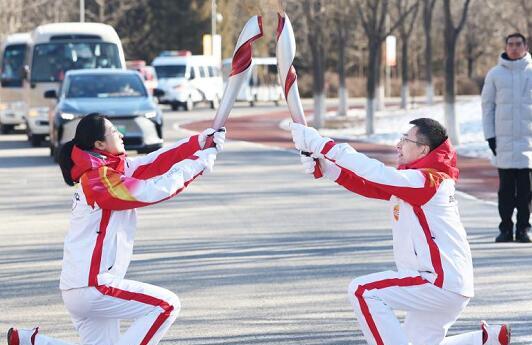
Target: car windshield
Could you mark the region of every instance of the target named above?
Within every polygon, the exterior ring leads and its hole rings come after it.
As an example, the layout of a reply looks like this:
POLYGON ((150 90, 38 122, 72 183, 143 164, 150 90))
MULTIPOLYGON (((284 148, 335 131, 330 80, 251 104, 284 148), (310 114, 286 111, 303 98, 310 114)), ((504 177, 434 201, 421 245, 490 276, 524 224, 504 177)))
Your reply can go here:
POLYGON ((185 76, 186 66, 184 65, 161 65, 159 66, 155 66, 155 68, 158 79, 171 78, 182 78, 185 76))
POLYGON ((22 75, 26 45, 21 44, 19 45, 12 45, 5 48, 3 57, 2 64, 1 78, 3 79, 2 86, 22 86, 22 75))
POLYGON ((105 68, 122 68, 117 45, 112 43, 94 42, 69 42, 67 43, 54 43, 40 44, 35 46, 33 54, 33 59, 31 71, 31 82, 53 82, 62 81, 66 72, 72 69, 105 68))
POLYGON ((147 97, 147 93, 140 77, 135 74, 88 74, 86 75, 75 75, 68 77, 67 84, 66 98, 95 98, 128 97, 147 97))

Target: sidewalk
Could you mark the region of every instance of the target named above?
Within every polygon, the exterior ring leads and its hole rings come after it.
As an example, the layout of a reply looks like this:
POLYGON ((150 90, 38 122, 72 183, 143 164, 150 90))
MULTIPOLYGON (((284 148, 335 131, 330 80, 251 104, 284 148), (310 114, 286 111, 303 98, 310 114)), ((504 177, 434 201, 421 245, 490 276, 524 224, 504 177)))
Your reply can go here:
MULTIPOLYGON (((277 112, 245 117, 229 119, 226 125, 228 129, 228 139, 247 141, 274 147, 289 148, 294 148, 291 138, 290 133, 281 129, 278 123, 290 117, 290 113, 286 110, 277 112)), ((458 166, 460 170, 460 177, 457 184, 457 190, 466 193, 482 200, 496 202, 497 198, 498 178, 496 168, 488 160, 458 156, 458 166)), ((395 166, 395 150, 392 146, 356 141, 348 141, 356 149, 391 166, 395 166)), ((196 122, 188 124, 182 127, 192 130, 199 131, 211 125, 210 120, 196 122)), ((346 142, 341 140, 337 142, 346 142)))

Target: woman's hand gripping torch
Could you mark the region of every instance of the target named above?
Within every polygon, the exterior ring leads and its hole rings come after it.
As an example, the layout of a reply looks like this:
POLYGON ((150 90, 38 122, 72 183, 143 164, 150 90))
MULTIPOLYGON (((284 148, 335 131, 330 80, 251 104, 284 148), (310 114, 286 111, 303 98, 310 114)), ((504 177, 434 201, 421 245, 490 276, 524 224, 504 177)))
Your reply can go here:
MULTIPOLYGON (((223 95, 212 124, 212 128, 217 131, 222 130, 232 108, 236 98, 244 81, 248 79, 248 75, 251 71, 252 55, 252 43, 263 36, 262 21, 262 16, 253 16, 248 20, 240 34, 235 49, 232 60, 232 69, 227 82, 223 95)), ((214 147, 214 137, 211 135, 207 137, 204 148, 214 147)))
MULTIPOLYGON (((293 65, 296 49, 295 39, 291 23, 288 17, 284 11, 278 12, 277 43, 276 51, 278 68, 281 79, 281 83, 292 119, 296 123, 307 125, 297 86, 297 76, 296 71, 293 65)), ((319 178, 323 176, 319 162, 316 158, 316 162, 314 172, 314 177, 319 178)), ((302 155, 311 156, 310 152, 301 152, 302 155)))

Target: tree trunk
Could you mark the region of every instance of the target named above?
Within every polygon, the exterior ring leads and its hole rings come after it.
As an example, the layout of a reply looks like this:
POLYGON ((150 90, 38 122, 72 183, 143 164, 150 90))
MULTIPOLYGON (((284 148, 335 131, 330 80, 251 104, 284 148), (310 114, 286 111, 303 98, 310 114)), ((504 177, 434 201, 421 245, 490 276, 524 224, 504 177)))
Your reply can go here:
POLYGON ((402 82, 401 91, 401 109, 408 109, 409 93, 409 77, 408 72, 409 74, 408 67, 408 37, 402 37, 402 49, 401 72, 401 78, 402 82))
MULTIPOLYGON (((320 50, 319 43, 315 42, 311 47, 313 59, 313 89, 314 99, 324 99, 324 76, 323 59, 323 55, 320 50)), ((323 123, 322 119, 325 114, 324 107, 320 104, 316 105, 315 103, 314 110, 315 108, 314 119, 314 125, 317 129, 321 128, 323 123)))
POLYGON ((377 106, 375 96, 371 96, 373 97, 368 97, 366 101, 366 110, 367 114, 366 119, 366 133, 367 135, 371 135, 375 133, 374 124, 374 118, 377 106))
POLYGON ((467 59, 467 72, 468 78, 472 79, 473 78, 474 62, 474 58, 470 56, 467 59))
POLYGON ((339 20, 338 22, 337 30, 339 42, 338 49, 338 65, 339 86, 338 95, 339 99, 338 110, 337 114, 340 116, 347 116, 348 106, 347 102, 348 96, 346 86, 345 58, 345 52, 346 48, 345 41, 346 37, 345 32, 345 23, 339 20))
POLYGON ((459 129, 456 117, 455 108, 455 64, 454 64, 456 37, 448 37, 446 33, 445 45, 446 43, 445 62, 445 124, 450 138, 453 145, 459 145, 459 129))
POLYGON ((378 79, 378 84, 376 88, 377 91, 376 96, 376 110, 381 111, 385 110, 385 101, 386 97, 385 92, 385 87, 383 83, 379 80, 378 79))
POLYGON ((321 2, 305 1, 304 6, 307 22, 309 25, 308 39, 312 57, 313 89, 314 100, 319 102, 314 104, 314 127, 318 129, 322 127, 323 121, 322 119, 325 114, 325 99, 324 88, 325 84, 324 79, 324 46, 322 30, 320 21, 313 17, 315 13, 311 8, 321 8, 321 2))
POLYGON ((377 64, 376 65, 376 81, 375 85, 376 93, 376 106, 375 110, 381 111, 385 109, 385 91, 384 82, 382 76, 384 72, 381 67, 383 58, 382 55, 383 51, 382 46, 382 41, 378 45, 378 53, 376 59, 377 64))
POLYGON ((374 39, 370 39, 368 46, 368 72, 366 88, 367 94, 367 104, 366 127, 366 134, 369 135, 374 134, 374 115, 377 107, 376 94, 376 86, 378 78, 379 70, 378 62, 377 57, 381 54, 380 47, 380 42, 374 39))
POLYGON ((99 13, 99 19, 101 23, 105 22, 105 4, 104 0, 101 0, 100 4, 99 13))
POLYGON ((425 46, 425 71, 426 93, 426 100, 427 104, 432 105, 434 102, 434 96, 433 75, 432 71, 433 69, 433 65, 432 58, 433 60, 431 32, 432 22, 432 9, 429 7, 431 3, 425 3, 424 12, 423 24, 424 28, 425 46))
POLYGON ((464 26, 467 17, 468 7, 471 0, 465 0, 463 4, 462 14, 457 26, 455 27, 452 19, 451 0, 444 0, 443 5, 445 22, 444 27, 445 68, 445 121, 448 133, 452 143, 455 145, 460 145, 460 132, 455 110, 455 56, 456 44, 460 32, 464 26))
POLYGON ((432 81, 427 81, 425 87, 426 97, 426 101, 428 105, 430 105, 434 104, 434 87, 432 81))
MULTIPOLYGON (((433 96, 434 98, 433 74, 432 71, 433 70, 432 53, 432 42, 430 33, 431 32, 427 33, 427 29, 425 29, 425 40, 426 44, 425 53, 425 72, 426 90, 427 104, 432 105, 434 102, 433 96)), ((429 31, 431 25, 429 25, 429 31)))
POLYGON ((344 86, 339 86, 338 95, 339 99, 338 110, 337 115, 342 116, 347 116, 348 110, 348 93, 347 89, 344 84, 344 86))
POLYGON ((314 103, 314 115, 313 126, 317 129, 322 128, 323 126, 323 116, 320 115, 326 113, 326 98, 324 93, 323 92, 320 94, 314 93, 313 97, 314 103))

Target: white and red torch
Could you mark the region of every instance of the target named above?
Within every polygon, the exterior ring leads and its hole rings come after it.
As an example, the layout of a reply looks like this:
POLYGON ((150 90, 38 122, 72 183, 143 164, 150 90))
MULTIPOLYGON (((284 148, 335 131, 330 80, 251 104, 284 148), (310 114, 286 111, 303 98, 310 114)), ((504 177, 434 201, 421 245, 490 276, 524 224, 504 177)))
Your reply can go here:
MULTIPOLYGON (((248 79, 248 75, 251 71, 252 55, 252 43, 263 36, 262 20, 262 16, 253 16, 247 22, 242 30, 238 39, 232 59, 232 69, 226 84, 225 90, 213 121, 212 128, 218 130, 223 127, 232 109, 235 100, 239 92, 244 81, 248 79)), ((209 136, 206 141, 206 148, 214 145, 212 136, 209 136)))
MULTIPOLYGON (((307 124, 300 98, 297 83, 297 75, 293 63, 296 51, 296 46, 294 34, 290 21, 285 12, 278 14, 277 41, 276 51, 278 68, 281 79, 281 83, 292 119, 295 122, 306 126, 307 124)), ((313 177, 318 178, 323 176, 317 159, 313 177)), ((300 153, 310 157, 310 153, 304 152, 300 153)))

